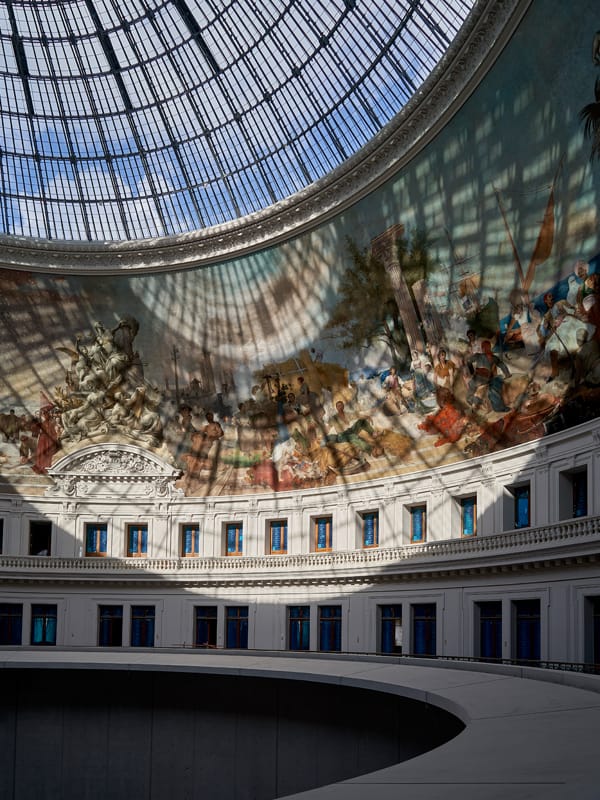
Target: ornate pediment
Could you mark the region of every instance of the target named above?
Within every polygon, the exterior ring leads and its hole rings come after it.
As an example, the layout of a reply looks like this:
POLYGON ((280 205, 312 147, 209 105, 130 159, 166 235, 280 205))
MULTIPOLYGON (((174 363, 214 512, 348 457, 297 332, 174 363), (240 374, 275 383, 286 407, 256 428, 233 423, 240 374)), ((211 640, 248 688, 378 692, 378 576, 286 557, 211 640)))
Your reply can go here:
POLYGON ((47 475, 54 481, 54 485, 47 490, 47 494, 74 497, 105 496, 128 498, 140 498, 167 497, 182 494, 181 490, 175 488, 174 484, 182 472, 156 455, 133 445, 113 444, 103 444, 85 447, 63 457, 48 469, 47 475))

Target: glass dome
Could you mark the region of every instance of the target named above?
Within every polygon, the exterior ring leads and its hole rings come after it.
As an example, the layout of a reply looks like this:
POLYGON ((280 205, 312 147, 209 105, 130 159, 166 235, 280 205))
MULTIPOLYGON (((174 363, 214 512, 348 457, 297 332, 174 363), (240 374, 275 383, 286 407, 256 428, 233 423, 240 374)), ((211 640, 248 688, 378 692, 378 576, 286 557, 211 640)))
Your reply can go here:
POLYGON ((439 63, 474 5, 473 0, 235 0, 8 0, 0 3, 0 180, 0 234, 56 240, 112 241, 176 235, 217 226, 272 206, 322 178, 356 153, 398 113, 439 63))

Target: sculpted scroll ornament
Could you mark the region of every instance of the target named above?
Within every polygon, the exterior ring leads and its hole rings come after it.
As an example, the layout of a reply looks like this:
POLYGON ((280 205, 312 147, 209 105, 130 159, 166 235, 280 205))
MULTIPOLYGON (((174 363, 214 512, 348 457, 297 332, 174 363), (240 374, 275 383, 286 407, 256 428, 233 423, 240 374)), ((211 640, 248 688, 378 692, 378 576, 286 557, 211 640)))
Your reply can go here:
POLYGON ((180 471, 157 457, 146 453, 131 446, 121 447, 114 445, 102 445, 87 447, 84 453, 80 452, 65 457, 48 470, 48 474, 54 481, 54 485, 47 490, 47 494, 74 497, 83 497, 109 495, 123 497, 168 497, 181 495, 183 491, 175 488, 174 483, 180 476, 180 471))

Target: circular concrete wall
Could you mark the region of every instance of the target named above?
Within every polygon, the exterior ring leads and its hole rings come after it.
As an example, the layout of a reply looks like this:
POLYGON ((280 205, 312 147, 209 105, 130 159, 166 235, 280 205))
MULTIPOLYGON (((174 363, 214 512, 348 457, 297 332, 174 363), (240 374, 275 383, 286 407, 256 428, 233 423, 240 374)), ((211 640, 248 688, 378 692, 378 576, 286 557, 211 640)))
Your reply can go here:
POLYGON ((427 751, 455 736, 464 726, 454 715, 423 702, 363 689, 297 680, 132 670, 32 669, 5 669, 0 704, 0 796, 12 800, 92 800, 150 798, 202 798, 206 800, 266 800, 328 784, 393 765, 427 751))

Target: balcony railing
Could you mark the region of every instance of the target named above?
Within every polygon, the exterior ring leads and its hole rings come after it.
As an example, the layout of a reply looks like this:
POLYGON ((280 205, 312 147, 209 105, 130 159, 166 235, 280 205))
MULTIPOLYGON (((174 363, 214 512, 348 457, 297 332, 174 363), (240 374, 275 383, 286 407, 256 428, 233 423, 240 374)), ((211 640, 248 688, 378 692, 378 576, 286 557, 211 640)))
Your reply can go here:
POLYGON ((530 560, 552 559, 592 554, 600 550, 600 517, 588 517, 540 527, 464 539, 451 539, 387 548, 373 548, 334 552, 279 555, 166 558, 100 558, 0 555, 0 577, 5 579, 31 572, 39 574, 59 573, 64 577, 80 574, 101 576, 135 574, 183 580, 198 577, 209 579, 234 575, 245 576, 264 574, 273 579, 280 572, 346 573, 359 575, 391 572, 404 566, 425 571, 471 566, 476 563, 503 566, 530 560))

